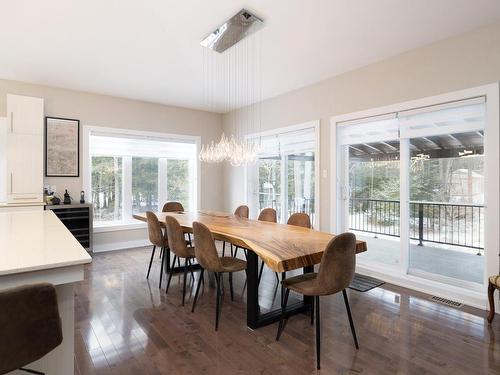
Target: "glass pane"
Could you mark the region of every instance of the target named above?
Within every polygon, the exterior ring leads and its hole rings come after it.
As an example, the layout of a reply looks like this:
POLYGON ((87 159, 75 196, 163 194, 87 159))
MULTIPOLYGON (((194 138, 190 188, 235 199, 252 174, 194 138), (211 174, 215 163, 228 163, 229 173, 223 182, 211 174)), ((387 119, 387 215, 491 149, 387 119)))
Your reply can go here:
POLYGON ((271 157, 259 158, 257 162, 258 170, 258 184, 259 188, 258 195, 258 212, 265 208, 270 207, 274 208, 277 212, 277 217, 281 218, 281 160, 280 156, 275 156, 271 157))
POLYGON ((132 210, 134 214, 149 211, 158 212, 158 158, 138 157, 132 157, 132 210))
POLYGON ((357 237, 368 242, 369 251, 359 255, 359 259, 371 262, 376 262, 391 266, 395 266, 399 263, 400 245, 399 239, 400 213, 399 189, 400 185, 400 146, 399 141, 388 141, 359 144, 348 146, 349 154, 349 229, 356 233, 357 237))
POLYGON ((167 160, 167 197, 168 201, 176 201, 181 203, 186 211, 190 211, 190 190, 191 192, 189 174, 189 160, 167 160))
POLYGON ((91 178, 92 198, 94 210, 94 214, 93 218, 95 223, 119 221, 122 219, 122 180, 123 176, 122 167, 122 161, 121 157, 99 157, 93 156, 91 159, 91 178))
POLYGON ((305 212, 310 216, 312 224, 314 221, 315 178, 314 159, 314 152, 307 152, 288 155, 287 158, 287 182, 288 186, 287 197, 288 210, 286 219, 291 216, 290 215, 296 212, 305 212))
POLYGON ((483 254, 484 246, 484 132, 479 131, 454 134, 448 134, 410 139, 411 149, 410 190, 410 270, 419 270, 451 278, 472 282, 482 283, 484 269, 483 254))

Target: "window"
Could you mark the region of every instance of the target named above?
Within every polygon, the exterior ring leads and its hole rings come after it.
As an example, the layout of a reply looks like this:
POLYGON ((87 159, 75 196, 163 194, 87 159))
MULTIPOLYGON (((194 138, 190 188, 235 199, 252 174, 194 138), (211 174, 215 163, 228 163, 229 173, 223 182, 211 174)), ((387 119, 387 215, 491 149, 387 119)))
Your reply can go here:
POLYGON ((472 289, 483 283, 485 275, 485 142, 490 135, 486 130, 486 101, 484 96, 357 120, 345 122, 337 127, 337 138, 341 163, 342 213, 342 230, 354 231, 359 239, 366 240, 370 251, 359 255, 360 264, 386 269, 388 273, 400 270, 406 273, 455 285, 459 282, 463 285, 472 289))
POLYGON ((316 175, 317 162, 316 158, 317 146, 316 138, 318 129, 314 124, 307 124, 296 127, 278 129, 270 134, 265 135, 260 139, 261 151, 256 163, 247 165, 247 201, 250 208, 251 217, 257 217, 260 211, 267 207, 273 207, 277 212, 278 221, 285 223, 292 214, 298 212, 305 212, 311 217, 311 221, 316 228, 318 224, 315 198, 317 194, 316 175))
POLYGON ((186 210, 197 210, 197 142, 193 137, 180 138, 146 133, 130 132, 112 129, 104 131, 98 128, 91 128, 88 134, 89 165, 88 184, 94 206, 94 225, 103 226, 137 223, 132 218, 133 214, 149 211, 159 212, 166 201, 180 201, 186 210))

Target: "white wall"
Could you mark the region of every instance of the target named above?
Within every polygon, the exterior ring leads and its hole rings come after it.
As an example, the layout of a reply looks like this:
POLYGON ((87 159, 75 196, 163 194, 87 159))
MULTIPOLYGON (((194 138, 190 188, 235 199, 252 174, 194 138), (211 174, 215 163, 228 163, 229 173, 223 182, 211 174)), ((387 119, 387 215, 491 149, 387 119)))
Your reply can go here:
MULTIPOLYGON (((6 104, 5 97, 7 93, 24 95, 45 98, 45 115, 50 116, 80 119, 80 146, 82 146, 82 129, 84 125, 89 125, 182 134, 195 135, 201 136, 203 143, 219 138, 222 130, 221 115, 207 112, 114 97, 74 91, 7 80, 0 80, 0 117, 6 115, 6 104)), ((210 165, 201 163, 201 208, 217 210, 221 210, 224 206, 223 197, 220 193, 222 186, 222 167, 218 165, 210 165)), ((139 241, 147 239, 147 232, 143 229, 126 231, 98 233, 94 236, 94 244, 97 249, 106 249, 112 247, 115 242, 135 244, 139 241)), ((45 178, 45 184, 56 185, 59 193, 63 193, 66 187, 74 199, 79 199, 79 193, 82 188, 82 163, 83 157, 80 153, 80 178, 59 177, 55 178, 45 178)), ((86 197, 91 196, 86 191, 86 197)))
MULTIPOLYGON (((264 130, 317 120, 321 120, 321 144, 320 169, 328 171, 326 177, 319 174, 321 191, 320 202, 321 211, 320 224, 322 230, 330 230, 330 187, 329 164, 330 117, 336 115, 368 109, 500 81, 500 21, 486 27, 398 55, 388 59, 329 79, 262 102, 262 129, 264 130)), ((242 167, 237 168, 226 165, 224 169, 224 180, 225 210, 232 210, 244 200, 244 173, 242 167)), ((233 132, 239 117, 244 114, 244 109, 223 115, 223 126, 226 134, 233 132)), ((264 77, 264 83, 273 77, 264 77)))

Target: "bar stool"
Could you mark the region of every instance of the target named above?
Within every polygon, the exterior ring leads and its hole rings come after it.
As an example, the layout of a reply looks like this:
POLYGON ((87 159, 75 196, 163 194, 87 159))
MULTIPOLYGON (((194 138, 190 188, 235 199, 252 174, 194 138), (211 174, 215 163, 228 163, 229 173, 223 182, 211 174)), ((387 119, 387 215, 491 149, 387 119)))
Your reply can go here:
POLYGON ((42 372, 23 367, 43 357, 61 344, 63 338, 62 333, 61 320, 58 309, 56 290, 52 284, 40 283, 8 289, 0 292, 0 304, 1 308, 0 321, 0 374, 5 374, 17 369, 34 374, 45 374, 42 372))
MULTIPOLYGON (((244 205, 240 205, 235 209, 234 214, 235 216, 248 219, 249 215, 249 210, 248 206, 244 205)), ((233 255, 233 245, 232 243, 230 244, 231 250, 231 256, 232 256, 236 257, 239 248, 237 245, 233 255)), ((222 256, 225 256, 225 247, 226 243, 224 240, 223 243, 222 256)))
POLYGON ((232 273, 235 272, 246 270, 247 266, 247 262, 238 258, 230 257, 219 257, 217 251, 213 237, 209 229, 204 224, 197 222, 193 222, 193 229, 195 244, 195 252, 196 258, 202 269, 196 290, 192 308, 192 312, 194 312, 204 271, 210 272, 214 272, 217 290, 216 297, 216 309, 215 330, 218 330, 219 321, 221 306, 221 293, 223 281, 223 273, 229 273, 229 282, 230 286, 231 300, 234 300, 234 295, 232 279, 232 273))
MULTIPOLYGON (((168 241, 167 236, 163 234, 160 223, 156 215, 152 211, 146 212, 148 229, 149 239, 153 246, 147 274, 147 280, 149 276, 154 256, 156 247, 160 247, 161 252, 168 251, 168 241)), ((162 279, 164 270, 164 261, 165 257, 163 255, 161 263, 160 275, 159 286, 161 288, 162 279)))
MULTIPOLYGON (((173 216, 167 216, 165 219, 166 229, 170 252, 171 251, 175 254, 172 263, 172 270, 174 267, 175 263, 178 258, 184 258, 183 284, 182 307, 185 304, 186 280, 188 268, 191 264, 191 260, 195 259, 195 252, 194 247, 187 246, 184 236, 184 233, 178 221, 173 216)), ((165 293, 167 295, 173 272, 170 272, 169 275, 165 293)), ((191 270, 191 275, 194 277, 191 270)))
POLYGON ((320 334, 320 296, 332 295, 342 291, 353 338, 357 350, 359 348, 346 290, 354 278, 355 266, 356 238, 354 234, 350 233, 344 233, 333 238, 328 244, 323 254, 318 273, 308 273, 292 277, 283 281, 282 284, 286 289, 284 298, 282 302, 282 311, 276 338, 278 342, 287 322, 286 308, 290 290, 306 296, 314 297, 314 302, 312 307, 316 314, 316 339, 317 369, 320 369, 320 345, 321 341, 320 334))

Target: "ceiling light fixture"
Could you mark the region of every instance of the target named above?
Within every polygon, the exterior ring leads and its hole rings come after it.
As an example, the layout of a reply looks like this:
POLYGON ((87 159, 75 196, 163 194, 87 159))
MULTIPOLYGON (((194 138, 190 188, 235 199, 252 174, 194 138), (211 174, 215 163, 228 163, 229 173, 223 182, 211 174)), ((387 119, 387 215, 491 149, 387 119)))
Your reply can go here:
POLYGON ((258 143, 255 138, 249 139, 248 134, 255 133, 256 127, 261 128, 262 75, 261 63, 262 59, 262 33, 255 33, 263 27, 263 20, 246 10, 242 9, 236 14, 203 39, 200 44, 205 47, 204 52, 204 69, 205 91, 206 100, 210 108, 215 111, 228 112, 236 108, 245 107, 236 114, 228 115, 228 124, 234 131, 229 137, 223 134, 218 142, 212 142, 202 146, 199 156, 200 161, 211 163, 217 163, 227 161, 234 166, 239 166, 256 160, 260 150, 260 137, 258 143), (223 100, 223 108, 216 106, 217 100, 223 100))

